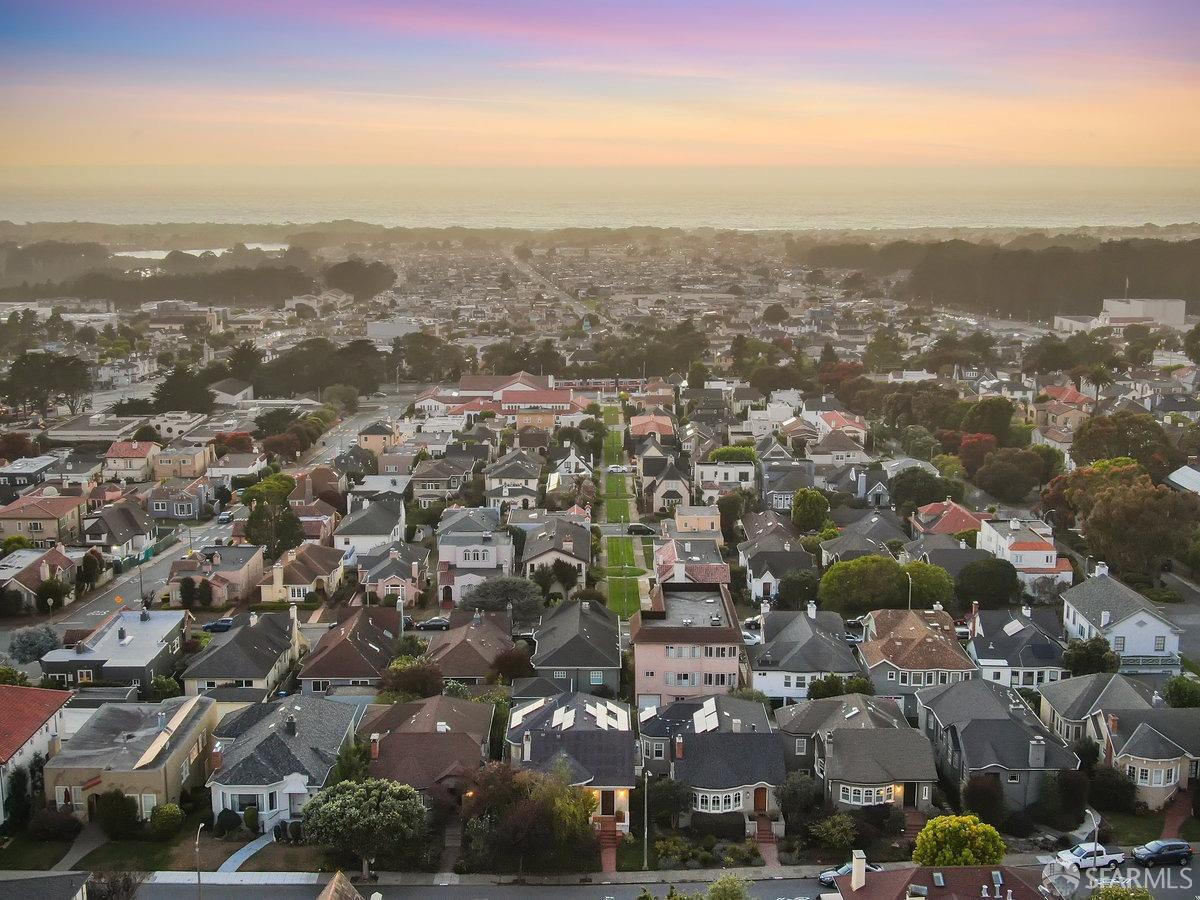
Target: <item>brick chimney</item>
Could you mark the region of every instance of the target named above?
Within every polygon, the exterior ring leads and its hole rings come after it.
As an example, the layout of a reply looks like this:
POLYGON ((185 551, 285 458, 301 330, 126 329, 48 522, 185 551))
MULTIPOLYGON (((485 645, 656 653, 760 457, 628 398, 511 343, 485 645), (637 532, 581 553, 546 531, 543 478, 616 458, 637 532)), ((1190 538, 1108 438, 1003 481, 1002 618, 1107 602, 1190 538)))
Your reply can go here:
POLYGON ((370 735, 370 758, 376 761, 379 757, 379 748, 380 736, 377 732, 370 735))
POLYGON ((214 773, 220 770, 223 764, 223 745, 218 740, 213 747, 210 756, 210 761, 211 767, 210 772, 214 773))
POLYGON ((684 741, 682 733, 676 733, 674 740, 674 759, 684 759, 684 741))

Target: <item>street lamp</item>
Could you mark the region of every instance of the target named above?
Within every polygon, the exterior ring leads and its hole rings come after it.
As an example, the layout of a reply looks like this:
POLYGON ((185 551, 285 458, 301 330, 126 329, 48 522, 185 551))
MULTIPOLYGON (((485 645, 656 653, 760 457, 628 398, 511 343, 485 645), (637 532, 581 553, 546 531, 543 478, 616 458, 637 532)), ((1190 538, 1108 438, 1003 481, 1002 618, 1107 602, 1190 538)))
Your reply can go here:
POLYGON ((200 864, 199 845, 200 834, 206 824, 202 822, 198 826, 196 833, 194 848, 196 875, 197 900, 202 900, 202 890, 200 864))
POLYGON ((910 612, 912 608, 913 578, 911 572, 906 571, 905 573, 908 579, 908 608, 910 612))

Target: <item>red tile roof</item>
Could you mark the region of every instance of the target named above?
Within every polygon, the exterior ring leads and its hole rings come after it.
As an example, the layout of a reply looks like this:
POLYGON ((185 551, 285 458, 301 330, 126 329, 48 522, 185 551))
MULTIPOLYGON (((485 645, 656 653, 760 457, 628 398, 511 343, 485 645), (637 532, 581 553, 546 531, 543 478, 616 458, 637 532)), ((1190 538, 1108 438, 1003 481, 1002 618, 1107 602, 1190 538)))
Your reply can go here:
POLYGON ((145 441, 117 441, 112 444, 105 454, 106 458, 133 458, 138 459, 145 458, 150 454, 152 449, 156 450, 160 448, 157 443, 145 441))
POLYGON ((85 499, 79 496, 33 496, 29 497, 19 497, 6 506, 0 509, 0 518, 13 519, 59 519, 86 503, 85 499))
POLYGON ((0 709, 5 711, 0 717, 0 762, 7 762, 72 696, 71 692, 28 687, 0 685, 0 709))

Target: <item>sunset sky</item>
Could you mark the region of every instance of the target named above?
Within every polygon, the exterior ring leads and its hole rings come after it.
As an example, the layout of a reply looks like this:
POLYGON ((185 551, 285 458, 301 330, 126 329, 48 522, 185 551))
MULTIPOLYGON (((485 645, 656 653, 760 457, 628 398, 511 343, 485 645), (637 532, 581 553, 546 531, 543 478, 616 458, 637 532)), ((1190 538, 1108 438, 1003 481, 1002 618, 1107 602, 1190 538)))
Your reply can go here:
POLYGON ((1196 0, 1119 0, 791 2, 685 0, 626 2, 399 0, 206 0, 108 0, 104 2, 0 0, 0 166, 50 165, 803 166, 1196 166, 1200 161, 1200 6, 1196 0))

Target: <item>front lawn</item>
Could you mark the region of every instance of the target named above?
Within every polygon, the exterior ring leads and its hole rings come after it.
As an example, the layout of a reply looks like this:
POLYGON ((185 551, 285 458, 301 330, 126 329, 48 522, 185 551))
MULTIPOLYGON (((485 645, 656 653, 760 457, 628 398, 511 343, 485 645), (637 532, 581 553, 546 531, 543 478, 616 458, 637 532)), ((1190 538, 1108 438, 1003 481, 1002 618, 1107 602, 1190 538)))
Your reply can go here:
POLYGON ((616 498, 611 499, 605 499, 603 506, 605 517, 605 521, 609 523, 626 524, 631 521, 630 508, 630 502, 628 499, 616 498))
POLYGON ((613 430, 606 435, 604 445, 604 465, 610 465, 625 464, 625 456, 624 447, 620 432, 613 430))
POLYGON ((608 591, 608 607, 624 619, 628 619, 631 615, 640 609, 640 589, 638 579, 631 577, 607 578, 606 583, 608 591))
POLYGON ((84 857, 75 867, 80 870, 101 871, 156 871, 170 868, 173 845, 169 843, 144 840, 116 840, 103 844, 84 857))
POLYGON ((1161 812, 1138 815, 1123 813, 1105 812, 1102 817, 1113 833, 1113 842, 1122 846, 1137 846, 1159 838, 1163 831, 1164 814, 1161 812))
POLYGON ((603 420, 605 425, 609 427, 620 425, 623 418, 621 408, 614 406, 605 406, 603 409, 603 420))
POLYGON ((605 495, 606 499, 613 498, 628 498, 629 494, 627 488, 626 476, 622 474, 607 474, 605 477, 605 495))
POLYGON ((1192 817, 1185 820, 1180 829, 1180 837, 1192 843, 1200 843, 1200 818, 1192 817))
POLYGON ((645 570, 641 567, 640 550, 633 537, 607 537, 607 560, 606 575, 610 577, 638 576, 644 574, 645 570))
POLYGON ((38 841, 23 835, 16 835, 0 852, 0 870, 49 870, 64 856, 71 845, 71 841, 38 841))

